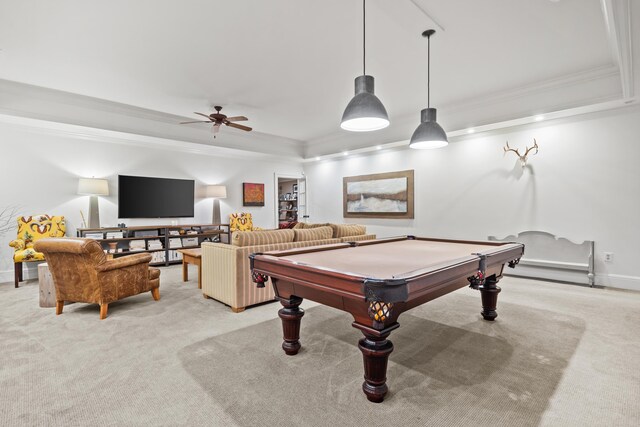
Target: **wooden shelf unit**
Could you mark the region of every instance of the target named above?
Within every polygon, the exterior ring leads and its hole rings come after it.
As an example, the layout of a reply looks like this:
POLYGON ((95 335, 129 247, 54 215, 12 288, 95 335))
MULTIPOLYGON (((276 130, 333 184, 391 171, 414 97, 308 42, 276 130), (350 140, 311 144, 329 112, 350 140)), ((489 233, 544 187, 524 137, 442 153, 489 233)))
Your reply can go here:
POLYGON ((82 228, 77 229, 77 237, 87 237, 87 234, 102 233, 103 238, 94 240, 99 242, 107 254, 113 257, 119 257, 139 253, 151 253, 164 252, 164 261, 152 261, 150 265, 165 266, 176 263, 181 263, 180 259, 174 258, 175 251, 179 249, 190 249, 199 248, 203 241, 216 239, 224 243, 230 243, 230 233, 229 224, 186 224, 184 225, 157 225, 126 227, 82 228), (145 247, 141 250, 130 250, 130 242, 135 240, 143 240, 145 247), (197 238, 198 245, 183 245, 183 238, 197 238), (111 238, 106 238, 107 232, 122 232, 123 237, 111 238), (149 241, 160 241, 162 247, 149 249, 149 241), (170 239, 180 239, 180 247, 170 247, 170 239), (135 234, 156 234, 144 236, 135 234), (169 234, 177 230, 178 234, 169 234), (114 245, 116 252, 112 252, 114 245))
POLYGON ((279 200, 279 221, 297 221, 298 214, 297 205, 297 199, 291 199, 289 200, 279 200), (290 203, 294 207, 297 209, 287 209, 286 206, 290 203), (284 214, 284 219, 283 217, 284 214))

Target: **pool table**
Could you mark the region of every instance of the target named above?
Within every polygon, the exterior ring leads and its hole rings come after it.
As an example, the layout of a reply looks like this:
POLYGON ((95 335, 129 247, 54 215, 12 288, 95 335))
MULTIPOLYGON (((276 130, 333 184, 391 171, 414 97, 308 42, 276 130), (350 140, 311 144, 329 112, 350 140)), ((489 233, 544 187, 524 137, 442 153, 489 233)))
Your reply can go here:
POLYGON ((489 242, 450 240, 405 236, 396 238, 320 246, 250 255, 253 280, 260 287, 265 286, 270 278, 277 298, 283 307, 278 314, 282 321, 284 340, 282 347, 287 355, 296 355, 301 347, 299 340, 301 319, 305 311, 299 307, 304 298, 348 312, 355 318, 352 326, 360 330, 364 336, 359 342, 359 348, 363 354, 364 376, 363 390, 369 401, 382 402, 388 390, 386 383, 387 362, 394 345, 387 339, 393 330, 399 328, 398 318, 403 312, 468 285, 480 291, 482 304, 481 316, 490 322, 497 318, 496 305, 500 289, 497 285, 506 264, 514 268, 524 253, 524 245, 517 243, 489 242))

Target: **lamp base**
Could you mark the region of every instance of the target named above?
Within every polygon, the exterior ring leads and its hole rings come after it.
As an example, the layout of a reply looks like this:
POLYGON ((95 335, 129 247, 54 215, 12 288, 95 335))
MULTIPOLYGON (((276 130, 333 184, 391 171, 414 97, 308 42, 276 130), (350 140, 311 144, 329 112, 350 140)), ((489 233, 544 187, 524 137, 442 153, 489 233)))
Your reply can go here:
POLYGON ((90 203, 88 221, 89 222, 88 227, 91 228, 100 228, 99 211, 98 196, 92 195, 90 198, 90 203))
POLYGON ((220 203, 219 199, 215 198, 213 201, 213 207, 212 224, 221 224, 221 220, 220 203))

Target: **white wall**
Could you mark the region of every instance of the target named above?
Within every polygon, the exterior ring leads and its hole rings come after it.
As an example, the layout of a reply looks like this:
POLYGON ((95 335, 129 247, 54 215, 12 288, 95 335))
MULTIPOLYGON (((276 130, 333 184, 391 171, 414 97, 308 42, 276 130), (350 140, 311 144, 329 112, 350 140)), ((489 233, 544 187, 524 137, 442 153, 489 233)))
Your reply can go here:
POLYGON ((345 222, 366 224, 369 230, 383 237, 405 234, 470 239, 486 239, 488 235, 504 236, 527 230, 542 230, 577 241, 592 240, 596 242, 598 284, 640 290, 640 274, 636 267, 640 258, 640 166, 640 109, 636 107, 617 111, 577 117, 572 120, 544 123, 510 129, 498 134, 471 137, 451 143, 447 148, 425 151, 405 149, 331 161, 316 162, 305 166, 309 186, 310 222, 345 222), (342 177, 393 171, 415 169, 415 220, 393 220, 343 219, 342 214, 342 177), (512 147, 531 146, 533 138, 537 139, 540 153, 530 158, 526 169, 522 170, 514 153, 503 154, 502 148, 508 139, 512 147), (614 262, 603 263, 603 252, 614 252, 614 262))
MULTIPOLYGON (((117 174, 173 178, 196 179, 195 218, 178 218, 178 224, 199 223, 212 223, 212 200, 201 198, 203 186, 210 184, 223 184, 227 186, 228 198, 221 200, 221 213, 224 219, 229 213, 244 211, 253 213, 255 225, 270 229, 275 222, 274 213, 274 173, 300 175, 303 169, 298 162, 281 162, 262 155, 248 155, 244 158, 204 155, 152 147, 102 141, 62 136, 12 125, 0 124, 0 210, 6 206, 17 206, 21 215, 46 213, 65 216, 68 221, 68 236, 76 236, 76 228, 81 226, 80 210, 87 216, 89 196, 76 195, 79 177, 108 178, 110 186, 110 196, 99 198, 101 226, 112 226, 124 221, 128 225, 159 224, 170 223, 173 219, 117 219, 117 174), (265 207, 242 207, 242 186, 243 182, 265 183, 265 207)), ((13 281, 12 249, 7 243, 15 237, 15 231, 0 235, 0 283, 13 281)), ((26 277, 33 277, 36 271, 31 265, 26 277)))

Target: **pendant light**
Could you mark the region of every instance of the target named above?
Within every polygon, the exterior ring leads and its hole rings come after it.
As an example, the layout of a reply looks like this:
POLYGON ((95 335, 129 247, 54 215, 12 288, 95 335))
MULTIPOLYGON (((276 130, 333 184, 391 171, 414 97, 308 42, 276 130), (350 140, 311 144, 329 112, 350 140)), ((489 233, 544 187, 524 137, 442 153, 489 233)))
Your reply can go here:
POLYGON ((374 77, 366 74, 365 60, 366 56, 366 7, 365 0, 363 0, 363 75, 359 76, 355 79, 355 95, 347 106, 343 114, 341 122, 341 128, 350 131, 362 132, 379 130, 385 128, 389 125, 388 115, 385 108, 381 102, 374 94, 375 88, 374 77))
POLYGON ((439 148, 448 145, 448 141, 446 133, 436 121, 436 108, 430 108, 430 38, 436 31, 431 29, 423 32, 422 36, 427 38, 428 42, 428 58, 427 101, 427 108, 421 111, 421 122, 412 135, 410 142, 409 147, 415 149, 426 149, 439 148))

